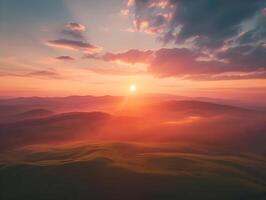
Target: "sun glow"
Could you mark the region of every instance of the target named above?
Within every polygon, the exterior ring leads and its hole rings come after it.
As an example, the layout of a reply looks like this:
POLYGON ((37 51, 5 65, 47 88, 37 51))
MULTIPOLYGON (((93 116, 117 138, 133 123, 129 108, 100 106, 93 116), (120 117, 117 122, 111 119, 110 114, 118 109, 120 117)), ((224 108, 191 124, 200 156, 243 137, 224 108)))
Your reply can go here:
POLYGON ((135 84, 131 84, 129 87, 129 91, 132 93, 136 92, 137 88, 135 84))

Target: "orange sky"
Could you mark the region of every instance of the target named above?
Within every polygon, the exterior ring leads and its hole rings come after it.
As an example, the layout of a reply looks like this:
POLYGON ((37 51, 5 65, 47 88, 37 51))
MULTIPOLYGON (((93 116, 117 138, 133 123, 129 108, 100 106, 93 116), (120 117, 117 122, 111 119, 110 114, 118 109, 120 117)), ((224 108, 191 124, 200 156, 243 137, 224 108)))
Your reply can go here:
MULTIPOLYGON (((56 2, 50 0, 41 3, 23 4, 19 1, 10 2, 6 1, 1 2, 1 13, 0 24, 1 32, 0 39, 1 45, 0 56, 0 96, 57 96, 80 95, 126 95, 130 84, 135 83, 138 89, 136 93, 164 93, 191 96, 206 96, 232 99, 246 99, 262 101, 262 97, 266 96, 265 62, 262 58, 260 52, 266 52, 265 37, 260 40, 259 46, 254 51, 254 55, 247 55, 245 60, 237 55, 243 53, 228 42, 232 38, 236 41, 251 30, 259 31, 258 24, 265 20, 264 7, 263 3, 255 6, 251 14, 238 21, 243 25, 238 31, 224 39, 222 45, 214 49, 209 46, 204 48, 195 42, 199 34, 190 30, 194 22, 180 22, 183 28, 187 28, 185 38, 181 40, 178 34, 182 33, 182 27, 179 33, 170 37, 169 42, 162 42, 166 37, 166 30, 170 29, 169 23, 174 21, 173 15, 179 14, 176 5, 166 0, 154 1, 148 5, 141 4, 143 12, 137 13, 140 5, 134 1, 113 0, 109 2, 103 1, 88 2, 83 0, 73 1, 64 0, 56 2), (155 17, 161 17, 161 23, 153 21, 155 17), (171 41, 176 36, 180 41, 176 43, 171 41), (201 49, 200 53, 194 49, 201 49)), ((206 31, 202 31, 202 37, 200 41, 207 38, 209 43, 216 42, 217 36, 211 34, 220 28, 205 21, 197 23, 205 23, 206 31), (209 28, 212 32, 207 32, 209 28)), ((228 23, 228 27, 223 27, 225 31, 237 25, 228 23)), ((247 8, 243 5, 239 5, 243 11, 247 8)))

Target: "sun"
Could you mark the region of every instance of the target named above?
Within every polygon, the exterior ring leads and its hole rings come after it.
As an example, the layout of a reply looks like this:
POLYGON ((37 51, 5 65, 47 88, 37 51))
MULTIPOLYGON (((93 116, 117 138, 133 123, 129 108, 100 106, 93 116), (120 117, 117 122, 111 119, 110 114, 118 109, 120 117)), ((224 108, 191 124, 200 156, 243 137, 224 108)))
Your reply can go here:
POLYGON ((132 93, 136 92, 137 88, 135 84, 130 84, 129 87, 129 91, 132 93))

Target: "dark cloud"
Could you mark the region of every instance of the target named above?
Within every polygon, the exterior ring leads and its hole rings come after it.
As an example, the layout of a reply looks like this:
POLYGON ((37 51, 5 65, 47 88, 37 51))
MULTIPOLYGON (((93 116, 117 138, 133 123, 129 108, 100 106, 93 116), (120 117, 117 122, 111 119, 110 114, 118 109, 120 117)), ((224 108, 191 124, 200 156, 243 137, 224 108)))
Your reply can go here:
MULTIPOLYGON (((135 0, 134 4, 130 6, 134 16, 137 27, 139 30, 144 21, 147 29, 162 28, 161 40, 165 42, 165 43, 173 41, 177 44, 181 44, 188 41, 192 41, 195 46, 199 48, 215 49, 221 47, 227 39, 229 39, 235 36, 241 31, 242 25, 245 21, 250 19, 254 16, 258 14, 262 15, 263 10, 266 5, 265 1, 257 0, 236 0, 232 1, 216 0, 147 0, 135 0)), ((255 29, 260 26, 256 26, 255 29)))
POLYGON ((211 0, 205 0, 197 1, 199 0, 185 1, 186 0, 181 1, 175 0, 177 1, 173 1, 176 5, 174 16, 171 22, 173 28, 168 31, 173 32, 175 27, 181 25, 182 27, 179 32, 176 36, 176 43, 181 42, 193 37, 196 37, 195 41, 199 46, 203 46, 209 48, 215 48, 223 45, 224 41, 234 36, 239 32, 241 23, 255 15, 255 14, 261 7, 261 0, 243 0, 225 1, 219 0, 215 1, 211 0))
POLYGON ((244 32, 238 36, 235 42, 238 45, 248 45, 246 44, 252 45, 256 45, 261 44, 266 42, 266 15, 259 15, 254 26, 255 28, 249 30, 244 32))
POLYGON ((75 50, 81 50, 85 52, 95 52, 99 50, 99 47, 97 47, 89 43, 78 40, 60 39, 56 39, 58 40, 53 40, 47 41, 47 44, 51 46, 62 48, 70 49, 75 50))
POLYGON ((75 60, 73 57, 69 56, 59 56, 55 58, 58 60, 69 61, 71 61, 75 60))
POLYGON ((241 45, 243 46, 238 46, 230 48, 225 51, 218 53, 217 56, 218 58, 226 60, 231 64, 239 65, 243 67, 247 67, 251 70, 253 69, 262 68, 266 69, 266 57, 265 59, 266 53, 266 49, 265 47, 260 45, 256 46, 250 45, 241 45))

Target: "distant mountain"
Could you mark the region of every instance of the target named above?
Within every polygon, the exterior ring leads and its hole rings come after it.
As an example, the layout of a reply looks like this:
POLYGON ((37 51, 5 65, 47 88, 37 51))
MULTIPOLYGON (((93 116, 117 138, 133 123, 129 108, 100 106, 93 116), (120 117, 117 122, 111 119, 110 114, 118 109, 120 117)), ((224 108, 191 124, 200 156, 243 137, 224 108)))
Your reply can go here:
POLYGON ((180 101, 193 100, 197 101, 212 102, 223 102, 223 104, 227 104, 223 100, 201 97, 190 97, 174 95, 166 94, 139 94, 139 95, 128 97, 104 95, 106 96, 78 96, 56 97, 22 97, 6 99, 0 99, 0 106, 3 105, 15 106, 19 107, 22 106, 26 107, 43 108, 49 108, 47 107, 56 108, 80 108, 86 106, 86 107, 103 106, 109 104, 114 105, 118 104, 122 102, 126 99, 136 99, 139 101, 146 103, 158 102, 167 101, 174 101, 172 100, 180 101))
POLYGON ((11 122, 19 121, 27 119, 31 119, 38 118, 46 117, 50 116, 54 114, 54 112, 46 109, 35 109, 23 111, 27 108, 25 107, 16 106, 12 106, 8 105, 10 106, 0 106, 0 111, 2 112, 0 116, 0 123, 4 123, 11 122))
POLYGON ((176 101, 174 100, 172 101, 168 101, 157 104, 156 107, 157 109, 161 109, 179 112, 180 111, 187 111, 185 112, 191 111, 203 113, 204 112, 229 112, 237 112, 235 111, 241 112, 248 111, 247 109, 233 106, 227 105, 223 105, 215 103, 205 102, 201 101, 189 100, 176 101))
POLYGON ((200 101, 190 100, 168 100, 170 101, 153 102, 140 105, 129 104, 129 106, 124 106, 124 110, 120 111, 124 115, 128 114, 136 116, 141 115, 146 115, 147 117, 151 117, 155 116, 163 118, 164 117, 183 117, 195 115, 201 116, 205 116, 230 115, 235 115, 249 113, 247 114, 256 113, 257 115, 257 111, 255 111, 244 108, 233 106, 214 103, 200 101))
MULTIPOLYGON (((252 145, 256 144, 252 149, 265 152, 264 144, 266 125, 266 114, 262 112, 253 111, 237 107, 199 101, 183 100, 181 101, 169 101, 159 102, 139 106, 133 104, 125 105, 125 109, 118 113, 112 115, 102 112, 71 112, 34 119, 27 119, 16 122, 0 124, 0 148, 3 149, 33 144, 39 144, 63 142, 73 142, 79 140, 85 141, 89 140, 108 141, 118 140, 119 141, 161 141, 170 142, 181 141, 186 142, 195 141, 210 145, 222 145, 227 144, 233 148, 246 148, 252 145), (127 105, 130 109, 126 109, 127 105)), ((26 112, 22 115, 32 115, 43 113, 48 113, 47 110, 35 110, 26 112)))
POLYGON ((12 122, 3 124, 0 124, 0 149, 11 148, 12 146, 16 146, 40 143, 53 142, 62 142, 65 140, 69 140, 80 137, 84 134, 89 137, 93 135, 97 129, 101 128, 103 124, 105 124, 111 116, 107 113, 97 112, 84 113, 78 112, 71 113, 67 113, 50 116, 50 117, 34 119, 28 119, 16 122, 12 122))
POLYGON ((112 113, 116 111, 121 108, 121 105, 129 104, 148 105, 154 103, 158 103, 168 101, 187 101, 211 103, 223 105, 229 105, 235 107, 239 106, 245 108, 261 110, 265 110, 261 107, 251 106, 243 103, 231 100, 211 98, 205 97, 190 97, 174 95, 166 94, 137 94, 139 95, 127 96, 112 96, 108 95, 102 96, 79 96, 57 97, 22 97, 7 99, 0 99, 0 120, 10 115, 14 115, 29 111, 29 110, 42 109, 50 110, 57 113, 70 112, 87 112, 98 111, 112 113))
POLYGON ((0 99, 0 105, 15 105, 20 106, 18 105, 29 106, 57 106, 61 104, 61 105, 70 106, 74 103, 78 103, 74 106, 79 106, 79 104, 90 103, 96 104, 99 103, 113 102, 119 100, 123 97, 115 96, 111 96, 105 95, 107 96, 77 96, 57 97, 22 97, 7 99, 0 99))
POLYGON ((55 112, 73 112, 73 111, 77 112, 106 111, 111 111, 117 104, 122 103, 123 97, 115 96, 69 96, 67 97, 23 97, 7 99, 0 99, 0 108, 6 106, 15 106, 20 109, 17 113, 33 109, 39 109, 39 108, 51 110, 55 112))
POLYGON ((33 118, 42 117, 49 116, 54 114, 54 112, 46 109, 35 109, 27 111, 26 111, 18 114, 13 117, 23 118, 21 119, 25 118, 23 119, 29 118, 33 118))

